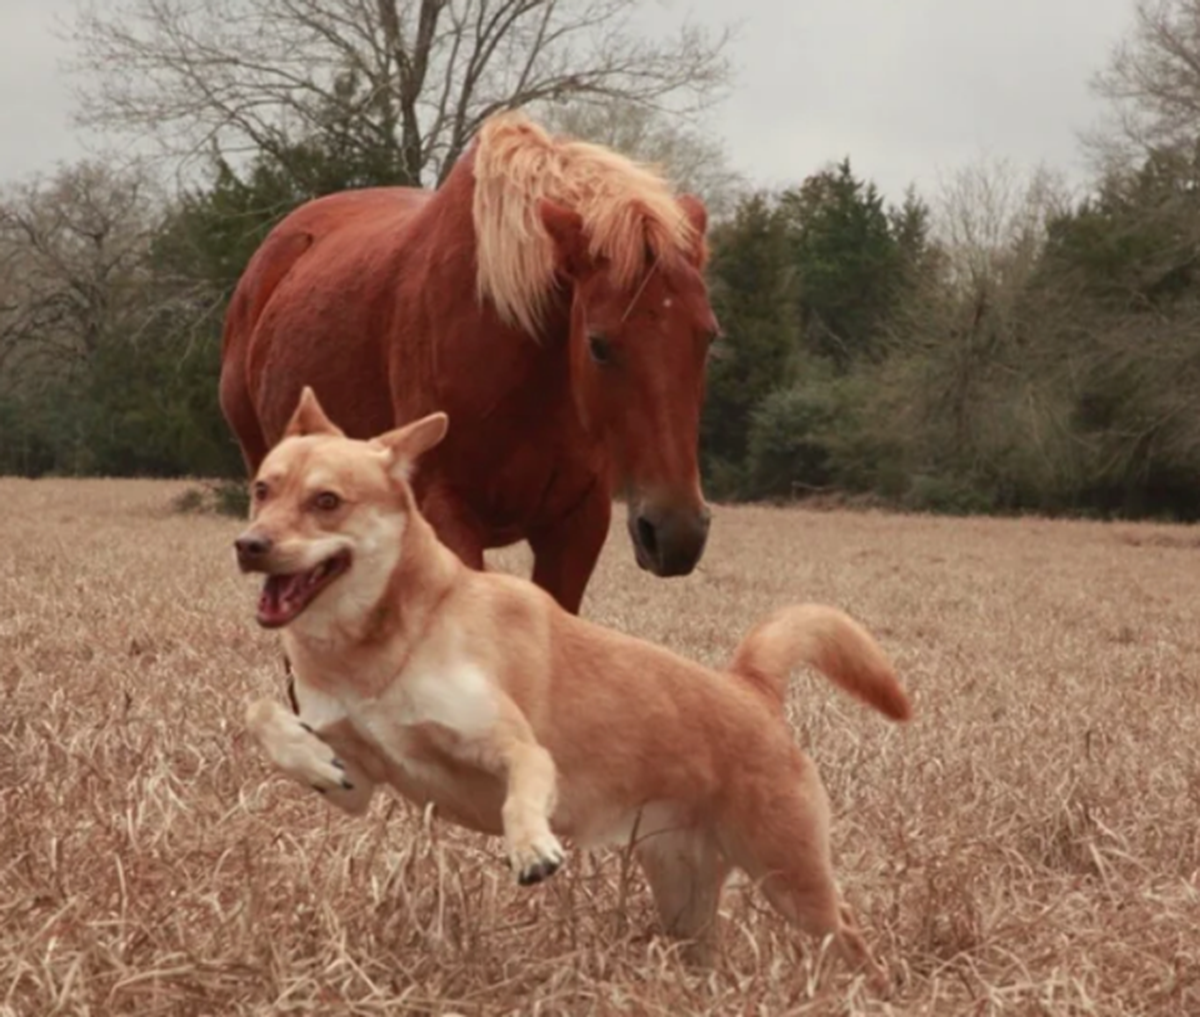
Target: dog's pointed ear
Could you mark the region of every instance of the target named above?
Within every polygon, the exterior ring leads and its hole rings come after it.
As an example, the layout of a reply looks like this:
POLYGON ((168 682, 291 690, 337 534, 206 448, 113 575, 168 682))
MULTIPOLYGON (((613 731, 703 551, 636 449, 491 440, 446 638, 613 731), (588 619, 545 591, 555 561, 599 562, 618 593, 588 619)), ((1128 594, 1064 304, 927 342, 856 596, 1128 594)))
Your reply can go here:
POLYGON ((441 442, 447 433, 449 422, 448 414, 441 412, 435 412, 397 429, 385 433, 375 438, 373 442, 388 452, 391 459, 390 469, 392 473, 407 481, 411 476, 413 468, 419 458, 441 442))
POLYGON ((312 388, 306 385, 303 389, 299 402, 283 434, 284 438, 317 434, 324 434, 341 437, 345 436, 343 431, 332 422, 321 406, 312 388))

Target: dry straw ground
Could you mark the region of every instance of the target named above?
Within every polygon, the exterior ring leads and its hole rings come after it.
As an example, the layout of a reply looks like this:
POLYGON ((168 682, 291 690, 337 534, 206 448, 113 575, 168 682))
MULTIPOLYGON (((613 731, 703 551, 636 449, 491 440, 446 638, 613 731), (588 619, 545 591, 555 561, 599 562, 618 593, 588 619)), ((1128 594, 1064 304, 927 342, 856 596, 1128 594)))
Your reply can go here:
MULTIPOLYGON (((456 1013, 461 1014, 1200 1014, 1200 538, 1186 528, 1021 521, 969 521, 747 508, 718 510, 710 553, 694 578, 664 583, 636 572, 623 533, 615 530, 585 608, 588 615, 718 663, 757 616, 783 602, 810 597, 845 607, 872 627, 898 664, 918 710, 912 727, 899 730, 805 673, 792 686, 792 720, 832 792, 839 878, 899 985, 889 1010, 809 941, 797 941, 754 893, 734 886, 723 907, 723 958, 707 977, 689 975, 655 936, 646 890, 618 853, 570 856, 567 868, 542 888, 516 887, 494 841, 453 830, 384 795, 363 820, 334 814, 319 797, 270 774, 240 730, 246 697, 282 686, 276 641, 252 624, 253 583, 235 574, 228 548, 236 521, 171 513, 179 483, 0 481, 5 510, 0 609, 0 1014, 456 1013)), ((513 552, 499 557, 502 568, 524 564, 513 552)))

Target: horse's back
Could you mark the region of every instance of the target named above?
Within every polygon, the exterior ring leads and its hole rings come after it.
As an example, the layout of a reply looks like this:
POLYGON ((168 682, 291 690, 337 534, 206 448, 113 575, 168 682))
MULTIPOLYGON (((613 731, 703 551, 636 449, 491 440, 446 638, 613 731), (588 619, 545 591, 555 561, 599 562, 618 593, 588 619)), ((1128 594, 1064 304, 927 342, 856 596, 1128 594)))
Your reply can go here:
POLYGON ((273 227, 249 261, 234 291, 225 338, 226 352, 253 328, 279 285, 310 249, 383 240, 401 230, 408 216, 428 198, 429 192, 414 188, 387 187, 344 191, 316 198, 298 206, 273 227))
POLYGON ((378 322, 371 322, 389 283, 385 273, 364 271, 365 265, 379 267, 402 240, 409 218, 428 198, 430 192, 412 188, 388 187, 344 191, 311 200, 293 210, 273 228, 248 263, 234 291, 226 317, 220 385, 220 405, 242 447, 249 471, 253 471, 278 437, 303 384, 312 384, 347 431, 373 433, 391 425, 391 406, 378 383, 381 361, 378 322))
POLYGON ((268 237, 303 232, 319 239, 344 231, 362 230, 366 225, 376 225, 388 229, 400 226, 413 209, 422 206, 433 192, 424 189, 404 187, 374 187, 341 191, 311 199, 292 210, 274 227, 268 237))

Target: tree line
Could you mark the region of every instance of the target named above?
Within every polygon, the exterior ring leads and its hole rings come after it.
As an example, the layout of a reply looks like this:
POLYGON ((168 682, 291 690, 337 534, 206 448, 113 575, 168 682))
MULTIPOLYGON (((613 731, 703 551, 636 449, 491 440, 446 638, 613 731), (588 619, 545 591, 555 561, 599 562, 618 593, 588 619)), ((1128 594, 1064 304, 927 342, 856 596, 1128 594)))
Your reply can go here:
POLYGON ((1200 232, 1200 149, 1156 151, 1130 170, 1108 173, 1094 194, 1073 203, 1042 173, 1020 178, 1000 164, 962 171, 935 211, 915 196, 888 208, 870 183, 855 176, 848 160, 776 195, 753 195, 719 228, 712 285, 718 313, 733 338, 711 368, 712 388, 703 445, 715 489, 746 498, 795 496, 818 491, 854 492, 911 508, 963 512, 1026 512, 1195 518, 1200 512, 1200 278, 1197 274, 1200 232))
POLYGON ((638 0, 599 0, 584 9, 544 0, 472 0, 401 5, 393 0, 227 2, 220 24, 183 0, 130 0, 85 11, 76 29, 81 72, 89 83, 81 120, 108 130, 149 131, 192 182, 167 188, 159 164, 98 158, 0 192, 0 473, 240 477, 242 462, 216 402, 221 322, 226 302, 247 260, 271 226, 299 202, 348 187, 395 183, 435 185, 482 117, 501 104, 525 105, 555 126, 663 163, 682 186, 699 191, 712 208, 710 292, 725 337, 714 347, 701 433, 707 492, 720 499, 789 499, 822 493, 923 510, 1194 517, 1200 514, 1200 115, 1200 0, 1143 0, 1128 38, 1095 82, 1113 117, 1088 143, 1098 170, 1085 196, 1071 195, 1050 171, 1020 172, 999 161, 964 168, 938 193, 889 202, 846 156, 776 189, 754 188, 730 171, 722 149, 688 119, 728 85, 724 36, 708 37, 687 26, 658 43, 634 32, 638 0), (222 34, 232 11, 247 19, 238 35, 222 34))

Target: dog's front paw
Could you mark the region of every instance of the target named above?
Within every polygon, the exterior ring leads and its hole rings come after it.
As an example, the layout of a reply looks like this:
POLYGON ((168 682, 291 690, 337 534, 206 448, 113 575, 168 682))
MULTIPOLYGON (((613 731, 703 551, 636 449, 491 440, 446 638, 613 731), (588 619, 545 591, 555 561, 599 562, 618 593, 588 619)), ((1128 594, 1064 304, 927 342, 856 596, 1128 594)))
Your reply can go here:
POLYGON ((349 780, 345 764, 338 758, 331 747, 316 734, 310 726, 275 702, 262 700, 249 707, 247 719, 249 725, 277 767, 297 782, 306 784, 322 794, 332 790, 349 791, 354 789, 354 784, 349 780))
POLYGON ((561 866, 565 859, 565 852, 557 838, 548 829, 541 835, 529 838, 520 843, 510 841, 508 848, 509 865, 517 874, 519 884, 525 886, 534 885, 552 876, 561 866))
POLYGON ((298 775, 297 779, 306 780, 313 789, 323 794, 332 790, 353 791, 355 786, 348 778, 345 764, 339 759, 325 745, 325 753, 317 752, 306 758, 302 758, 291 770, 293 775, 298 775))

